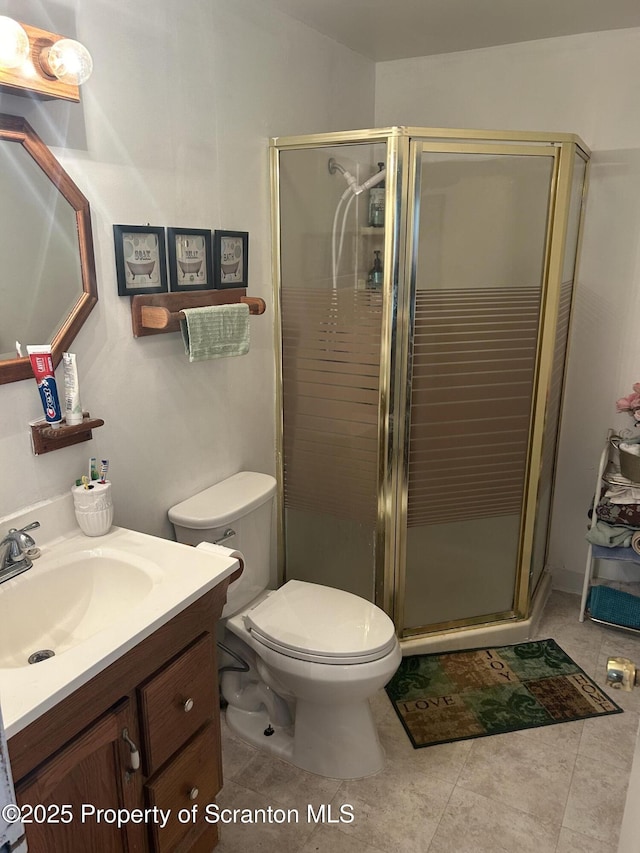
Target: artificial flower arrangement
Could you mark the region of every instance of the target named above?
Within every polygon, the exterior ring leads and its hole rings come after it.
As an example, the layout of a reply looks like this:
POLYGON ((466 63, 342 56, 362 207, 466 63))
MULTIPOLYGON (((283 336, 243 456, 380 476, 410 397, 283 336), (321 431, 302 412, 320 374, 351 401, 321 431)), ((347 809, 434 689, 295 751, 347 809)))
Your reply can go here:
POLYGON ((616 401, 616 409, 618 413, 628 412, 633 418, 636 426, 640 425, 640 382, 633 384, 633 392, 627 396, 616 401))

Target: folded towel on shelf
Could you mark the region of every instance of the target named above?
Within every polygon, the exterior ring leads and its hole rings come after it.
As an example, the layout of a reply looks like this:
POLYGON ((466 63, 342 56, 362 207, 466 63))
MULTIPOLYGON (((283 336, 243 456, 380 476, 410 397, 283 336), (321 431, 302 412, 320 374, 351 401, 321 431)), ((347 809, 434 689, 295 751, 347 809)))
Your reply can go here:
POLYGON ((640 529, 640 503, 614 503, 606 496, 607 488, 603 489, 595 509, 595 513, 598 520, 614 525, 626 526, 631 528, 640 529))
POLYGON ((630 545, 635 552, 640 555, 640 531, 636 531, 632 536, 630 545))
POLYGON ((619 474, 609 474, 605 478, 608 487, 604 495, 611 503, 618 504, 636 504, 640 503, 640 485, 619 474))
POLYGON ((182 309, 185 317, 181 322, 181 330, 186 353, 190 362, 200 361, 224 357, 245 355, 250 348, 249 306, 243 302, 230 304, 182 309))
POLYGON ((640 488, 636 485, 632 486, 614 485, 606 491, 605 495, 611 503, 621 505, 640 504, 640 488))
POLYGON ((586 535, 587 540, 592 544, 607 547, 630 547, 634 531, 630 528, 619 525, 613 525, 597 520, 595 524, 589 529, 586 535))

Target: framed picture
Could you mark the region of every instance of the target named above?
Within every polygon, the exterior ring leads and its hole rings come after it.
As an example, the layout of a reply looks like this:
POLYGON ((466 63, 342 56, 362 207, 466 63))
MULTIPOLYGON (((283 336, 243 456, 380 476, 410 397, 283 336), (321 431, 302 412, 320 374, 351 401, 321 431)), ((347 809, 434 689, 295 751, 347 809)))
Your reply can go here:
POLYGON ((248 286, 248 232, 243 232, 216 230, 214 234, 214 276, 215 288, 219 289, 248 286))
POLYGON ((167 240, 169 267, 169 278, 171 291, 184 291, 213 289, 213 269, 211 253, 211 230, 180 228, 167 228, 167 240))
POLYGON ((162 293, 168 291, 164 227, 113 225, 118 291, 120 296, 162 293))

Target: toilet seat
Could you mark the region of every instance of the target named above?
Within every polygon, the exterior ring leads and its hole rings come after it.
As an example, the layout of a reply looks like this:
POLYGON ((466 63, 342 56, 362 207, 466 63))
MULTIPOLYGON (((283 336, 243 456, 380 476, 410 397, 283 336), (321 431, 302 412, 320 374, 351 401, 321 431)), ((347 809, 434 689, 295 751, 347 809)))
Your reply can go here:
POLYGON ((394 650, 397 643, 393 622, 381 609, 366 600, 347 592, 316 584, 292 580, 269 595, 244 615, 244 622, 255 641, 284 655, 306 661, 335 665, 364 663, 379 660, 394 650))

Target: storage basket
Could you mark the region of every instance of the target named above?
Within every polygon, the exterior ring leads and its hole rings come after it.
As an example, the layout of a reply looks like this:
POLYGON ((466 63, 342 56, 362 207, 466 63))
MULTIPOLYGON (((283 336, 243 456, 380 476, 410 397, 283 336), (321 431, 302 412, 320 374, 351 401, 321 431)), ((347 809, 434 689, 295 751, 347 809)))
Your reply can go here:
POLYGON ((632 441, 626 441, 618 436, 612 436, 610 440, 612 445, 618 451, 619 464, 620 472, 622 476, 635 483, 640 483, 640 455, 636 455, 629 451, 628 447, 633 446, 638 446, 640 442, 632 441))
POLYGON ((618 446, 620 457, 620 469, 622 476, 634 482, 640 483, 640 456, 632 453, 627 450, 623 441, 618 446))

